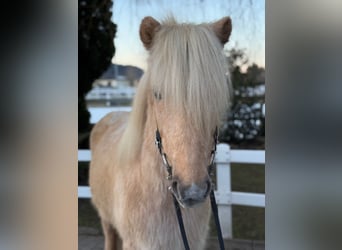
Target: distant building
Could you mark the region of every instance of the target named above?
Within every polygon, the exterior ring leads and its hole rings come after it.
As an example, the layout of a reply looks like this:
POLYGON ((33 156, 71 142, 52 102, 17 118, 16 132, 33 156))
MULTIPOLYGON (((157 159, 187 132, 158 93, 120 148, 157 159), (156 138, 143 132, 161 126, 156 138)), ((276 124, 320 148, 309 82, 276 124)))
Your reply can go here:
POLYGON ((124 76, 120 76, 119 74, 116 79, 106 78, 100 78, 96 80, 95 81, 93 84, 94 87, 100 86, 104 87, 105 86, 109 87, 126 86, 131 86, 130 81, 124 76))
POLYGON ((101 106, 126 105, 130 105, 135 94, 136 89, 135 88, 143 73, 143 71, 137 67, 129 66, 116 65, 112 64, 102 75, 99 79, 95 80, 93 84, 93 88, 86 96, 86 101, 89 106, 101 106))
POLYGON ((107 99, 106 100, 123 98, 130 99, 134 97, 135 93, 135 88, 131 87, 123 86, 110 87, 106 86, 96 86, 98 87, 94 87, 88 94, 87 93, 86 100, 107 99))

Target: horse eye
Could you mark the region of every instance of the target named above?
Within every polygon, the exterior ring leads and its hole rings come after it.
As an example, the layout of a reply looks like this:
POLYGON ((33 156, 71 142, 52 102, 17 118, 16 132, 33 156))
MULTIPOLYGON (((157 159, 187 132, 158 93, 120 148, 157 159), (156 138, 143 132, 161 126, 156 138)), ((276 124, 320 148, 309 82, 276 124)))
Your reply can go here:
POLYGON ((154 92, 154 95, 157 100, 161 100, 162 98, 160 93, 158 92, 154 92))

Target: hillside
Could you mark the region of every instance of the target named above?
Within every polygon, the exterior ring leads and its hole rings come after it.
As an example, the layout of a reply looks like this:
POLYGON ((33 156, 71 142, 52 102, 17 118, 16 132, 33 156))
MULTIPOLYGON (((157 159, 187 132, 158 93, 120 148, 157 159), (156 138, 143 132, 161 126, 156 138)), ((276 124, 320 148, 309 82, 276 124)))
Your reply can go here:
POLYGON ((137 67, 128 65, 123 65, 111 64, 105 72, 101 75, 100 79, 116 79, 118 75, 119 76, 126 76, 127 80, 131 81, 140 79, 144 72, 143 71, 143 70, 137 67))

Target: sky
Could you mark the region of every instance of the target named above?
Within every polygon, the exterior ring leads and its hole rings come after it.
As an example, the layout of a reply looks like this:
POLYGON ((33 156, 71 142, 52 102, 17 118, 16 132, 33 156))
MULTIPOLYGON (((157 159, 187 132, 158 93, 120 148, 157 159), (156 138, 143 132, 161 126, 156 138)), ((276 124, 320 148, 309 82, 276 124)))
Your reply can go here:
POLYGON ((265 68, 265 0, 172 0, 114 0, 112 12, 113 12, 112 20, 117 26, 117 32, 114 41, 116 49, 112 62, 118 64, 136 66, 145 70, 147 66, 146 62, 148 54, 142 44, 139 37, 139 27, 142 19, 146 16, 151 16, 159 21, 168 15, 172 14, 179 22, 190 22, 194 23, 211 22, 218 20, 225 16, 230 16, 232 20, 232 24, 233 28, 229 42, 225 45, 224 49, 239 48, 244 49, 249 59, 249 64, 254 63, 265 68))

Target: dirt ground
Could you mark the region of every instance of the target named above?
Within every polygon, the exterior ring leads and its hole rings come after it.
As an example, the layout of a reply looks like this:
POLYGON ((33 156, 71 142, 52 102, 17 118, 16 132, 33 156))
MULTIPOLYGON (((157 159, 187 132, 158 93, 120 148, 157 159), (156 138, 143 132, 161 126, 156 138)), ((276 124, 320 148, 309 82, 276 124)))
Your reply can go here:
MULTIPOLYGON (((104 238, 100 230, 94 228, 84 227, 79 227, 78 236, 78 250, 103 250, 104 244, 104 238)), ((232 240, 225 240, 225 246, 226 250, 265 250, 265 245, 263 241, 243 240, 234 239, 232 240)), ((207 244, 206 250, 214 250, 219 249, 218 242, 216 238, 209 238, 207 244)))

